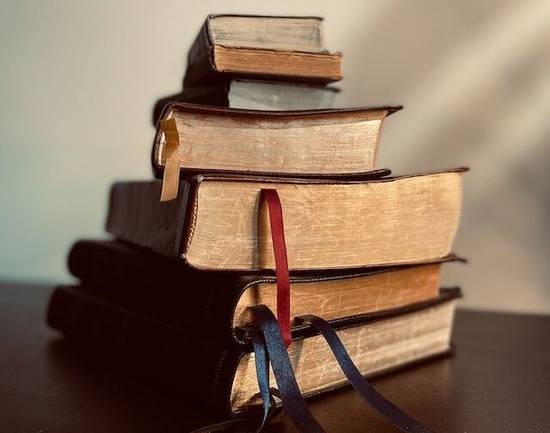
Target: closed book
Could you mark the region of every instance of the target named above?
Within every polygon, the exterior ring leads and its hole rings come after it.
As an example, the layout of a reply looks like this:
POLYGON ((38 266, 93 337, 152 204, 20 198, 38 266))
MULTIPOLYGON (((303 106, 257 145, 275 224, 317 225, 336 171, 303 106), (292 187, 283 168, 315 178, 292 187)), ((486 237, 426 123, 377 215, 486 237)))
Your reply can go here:
POLYGON ((342 79, 340 53, 329 53, 323 45, 322 18, 314 17, 263 16, 243 15, 209 15, 206 20, 188 53, 187 69, 184 81, 186 86, 204 82, 210 82, 225 76, 258 77, 325 83, 342 79))
POLYGON ((185 172, 222 172, 311 176, 352 175, 368 172, 374 169, 380 132, 385 118, 401 108, 399 107, 352 108, 287 111, 269 111, 236 109, 185 103, 167 104, 162 114, 153 145, 152 162, 157 177, 161 177, 169 162, 173 162, 175 168, 185 172))
MULTIPOLYGON (((125 372, 136 373, 140 380, 150 380, 166 385, 207 405, 213 412, 225 415, 243 413, 259 404, 254 357, 249 344, 244 344, 238 349, 221 346, 182 327, 173 326, 100 299, 73 288, 57 288, 51 299, 47 317, 48 323, 97 356, 104 357, 110 363, 118 363, 125 372)), ((397 309, 334 320, 330 322, 345 345, 360 372, 365 375, 370 376, 407 365, 413 362, 447 352, 450 347, 450 338, 455 300, 460 294, 458 289, 442 290, 439 297, 433 300, 397 309)), ((293 330, 293 342, 288 351, 301 391, 306 397, 344 386, 347 382, 328 347, 311 327, 301 326, 293 330)))
MULTIPOLYGON (((68 261, 70 272, 81 281, 80 290, 172 325, 181 326, 214 339, 226 345, 239 344, 239 336, 235 329, 251 321, 246 307, 263 304, 276 311, 276 281, 273 273, 203 272, 184 265, 176 258, 168 258, 122 242, 108 241, 80 240, 72 247, 68 261)), ((449 255, 444 260, 420 265, 366 269, 354 269, 338 271, 294 272, 291 276, 291 318, 305 314, 314 314, 328 320, 393 309, 429 300, 438 297, 441 263, 460 259, 449 255)))
POLYGON ((340 180, 208 175, 202 175, 181 181, 178 197, 170 202, 159 202, 161 181, 119 182, 112 187, 106 229, 118 238, 168 256, 179 257, 188 265, 199 269, 249 271, 275 268, 267 211, 263 206, 258 206, 260 191, 264 189, 276 189, 282 203, 289 270, 335 269, 421 263, 440 259, 450 254, 460 215, 463 169, 411 176, 340 180))
POLYGON ((153 110, 153 126, 157 125, 165 106, 174 102, 182 102, 241 109, 275 111, 286 111, 326 109, 332 108, 339 89, 332 86, 317 85, 309 83, 298 83, 267 80, 255 80, 236 78, 235 79, 219 80, 208 85, 199 85, 186 88, 180 93, 162 98, 157 101, 153 110))

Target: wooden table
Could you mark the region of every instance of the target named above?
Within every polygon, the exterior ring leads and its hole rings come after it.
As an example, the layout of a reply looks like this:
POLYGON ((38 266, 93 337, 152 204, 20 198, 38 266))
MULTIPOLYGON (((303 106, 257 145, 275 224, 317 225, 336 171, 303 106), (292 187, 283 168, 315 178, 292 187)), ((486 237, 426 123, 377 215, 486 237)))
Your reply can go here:
MULTIPOLYGON (((13 433, 141 433, 184 433, 208 421, 208 407, 196 408, 192 400, 184 401, 168 392, 146 386, 138 381, 130 381, 115 372, 99 367, 73 348, 67 341, 44 325, 44 311, 51 290, 44 286, 1 284, 0 289, 0 432, 13 433)), ((550 316, 540 316, 464 311, 458 311, 454 335, 455 351, 453 356, 433 361, 375 380, 374 385, 389 398, 437 432, 524 433, 550 432, 550 316)), ((390 432, 395 431, 369 410, 352 390, 344 390, 309 402, 312 411, 328 432, 390 432)), ((282 416, 265 431, 272 432, 295 432, 294 427, 282 416)))

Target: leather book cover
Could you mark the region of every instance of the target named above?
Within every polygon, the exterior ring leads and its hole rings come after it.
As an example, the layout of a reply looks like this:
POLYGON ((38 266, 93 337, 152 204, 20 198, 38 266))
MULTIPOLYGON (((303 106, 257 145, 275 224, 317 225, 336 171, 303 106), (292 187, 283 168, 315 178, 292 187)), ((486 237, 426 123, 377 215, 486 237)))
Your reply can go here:
MULTIPOLYGON (((395 220, 395 229, 402 230, 402 225, 414 226, 414 230, 406 239, 408 243, 415 236, 419 243, 429 234, 428 222, 437 221, 445 231, 437 240, 438 250, 407 262, 411 264, 444 257, 450 253, 452 238, 458 222, 463 168, 443 172, 399 177, 384 177, 387 172, 380 171, 357 177, 323 178, 294 178, 267 176, 229 176, 221 174, 198 175, 179 182, 180 190, 176 200, 159 202, 161 182, 122 182, 112 186, 106 229, 118 238, 150 249, 166 256, 179 257, 192 266, 204 270, 227 270, 250 271, 256 269, 274 269, 271 262, 267 264, 254 264, 253 259, 269 257, 268 244, 255 237, 248 228, 238 240, 242 243, 234 246, 214 239, 207 242, 199 237, 199 230, 205 230, 200 221, 206 221, 214 226, 208 232, 218 237, 213 228, 227 231, 227 238, 235 237, 236 229, 232 225, 248 223, 253 230, 258 212, 254 206, 259 188, 276 188, 283 201, 290 270, 366 267, 385 265, 405 264, 401 258, 405 238, 391 238, 391 228, 386 229, 388 240, 378 247, 387 250, 393 257, 382 262, 378 258, 378 251, 371 248, 367 251, 364 243, 357 240, 370 230, 379 230, 372 224, 380 220, 380 210, 369 201, 375 186, 380 191, 386 191, 381 197, 394 197, 393 190, 405 191, 401 196, 401 200, 385 207, 403 216, 395 220), (365 248, 346 262, 323 256, 323 261, 313 258, 302 266, 293 266, 292 255, 304 260, 303 253, 312 253, 325 247, 319 245, 342 243, 342 237, 329 231, 317 244, 306 251, 301 238, 292 239, 288 235, 298 230, 289 224, 288 216, 296 214, 295 221, 305 210, 319 213, 322 205, 324 210, 314 217, 332 226, 333 221, 340 221, 338 229, 342 232, 344 226, 352 248, 365 248), (341 201, 353 196, 355 200, 340 209, 321 199, 330 193, 340 198, 340 188, 348 194, 341 201), (440 206, 435 207, 415 192, 420 187, 434 194, 440 206), (405 215, 410 199, 418 202, 415 220, 411 222, 405 215), (232 217, 228 218, 225 209, 232 206, 238 192, 243 198, 240 206, 231 208, 232 217), (215 202, 207 194, 200 194, 204 185, 208 185, 213 194, 218 194, 215 202), (368 212, 373 215, 370 225, 365 226, 359 219, 368 212), (315 201, 303 201, 303 197, 315 194, 319 198, 315 201), (399 186, 410 182, 416 186, 409 191, 399 186), (223 219, 224 224, 210 223, 209 218, 223 219), (211 205, 220 209, 217 214, 209 210, 211 205), (238 263, 236 253, 243 255, 243 260, 238 263), (213 263, 214 257, 219 261, 225 260, 225 264, 213 263), (243 218, 238 212, 247 213, 243 218), (359 193, 364 198, 358 201, 359 193), (137 211, 141 218, 135 217, 137 211)), ((389 212, 384 212, 385 221, 390 217, 389 212)))
MULTIPOLYGON (((204 105, 188 102, 171 102, 164 106, 159 118, 161 120, 172 118, 178 113, 186 113, 202 115, 213 117, 226 117, 234 119, 251 119, 255 121, 278 121, 302 119, 307 120, 312 120, 319 116, 329 119, 332 117, 339 118, 341 114, 355 114, 381 112, 385 113, 384 118, 402 109, 402 106, 360 107, 350 107, 302 110, 281 110, 277 111, 230 108, 221 104, 217 106, 213 105, 204 105)), ((151 159, 154 176, 161 179, 164 173, 164 167, 162 159, 162 150, 165 143, 165 135, 161 128, 157 127, 152 149, 151 159)), ((339 174, 330 174, 315 172, 309 172, 291 174, 275 170, 258 172, 258 174, 269 176, 308 177, 341 178, 364 175, 377 170, 370 169, 362 172, 350 172, 339 174)), ((185 168, 185 172, 190 173, 201 171, 185 168)), ((214 98, 213 103, 220 102, 217 96, 208 96, 214 98)), ((217 171, 210 168, 206 171, 210 173, 217 171)), ((189 96, 198 90, 189 90, 189 96)), ((238 174, 243 172, 233 172, 238 174)), ((229 171, 220 171, 221 173, 229 171)))
MULTIPOLYGON (((166 386, 172 392, 195 396, 195 400, 208 405, 212 412, 224 417, 232 414, 230 399, 232 384, 240 359, 253 349, 248 343, 237 348, 228 348, 178 326, 174 326, 103 300, 71 287, 58 287, 50 299, 47 315, 47 323, 67 336, 76 345, 91 355, 89 361, 105 364, 147 384, 166 386)), ((369 324, 373 324, 440 305, 460 297, 460 289, 443 289, 438 299, 395 310, 330 321, 336 331, 369 324)), ((292 332, 294 343, 314 336, 318 333, 310 326, 301 326, 292 332)))
MULTIPOLYGON (((276 283, 275 274, 269 271, 248 273, 236 272, 204 272, 182 264, 177 258, 165 257, 123 242, 83 240, 74 243, 69 255, 68 264, 70 272, 82 282, 77 289, 125 308, 133 310, 175 326, 179 326, 213 339, 225 345, 240 345, 234 331, 234 314, 239 300, 246 290, 259 284, 276 283)), ((409 266, 310 272, 292 272, 290 279, 292 284, 325 281, 342 281, 348 279, 413 268, 409 266)), ((461 260, 452 254, 436 263, 461 260)))
POLYGON ((227 96, 229 89, 229 80, 221 80, 208 86, 195 86, 186 88, 180 93, 164 97, 156 101, 152 114, 152 120, 153 126, 157 127, 160 119, 164 110, 167 105, 175 103, 190 103, 213 106, 228 107, 229 103, 227 96))

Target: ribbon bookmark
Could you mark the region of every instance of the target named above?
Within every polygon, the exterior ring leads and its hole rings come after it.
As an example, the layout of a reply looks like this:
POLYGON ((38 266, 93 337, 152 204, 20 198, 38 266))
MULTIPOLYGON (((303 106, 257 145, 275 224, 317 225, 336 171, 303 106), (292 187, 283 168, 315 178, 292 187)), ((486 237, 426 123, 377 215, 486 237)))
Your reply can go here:
POLYGON ((171 157, 166 160, 165 164, 160 201, 163 202, 170 201, 176 198, 178 194, 179 184, 179 171, 180 167, 179 160, 175 157, 171 157))
POLYGON ((165 137, 164 149, 165 161, 160 202, 169 201, 174 199, 178 196, 180 160, 177 154, 177 150, 179 146, 179 134, 177 128, 175 118, 165 119, 160 121, 160 128, 165 137))
POLYGON ((388 400, 373 387, 362 375, 353 362, 342 342, 330 324, 323 319, 313 315, 307 315, 296 317, 297 321, 310 324, 317 329, 324 338, 334 355, 343 372, 353 386, 372 408, 373 408, 389 422, 402 431, 409 433, 434 433, 429 428, 423 425, 407 414, 397 406, 388 400))
POLYGON ((274 253, 275 263, 277 294, 277 318, 280 330, 287 348, 291 343, 290 318, 290 280, 284 231, 283 214, 282 207, 279 196, 276 190, 272 189, 262 189, 260 193, 260 208, 265 201, 268 210, 271 235, 274 253))

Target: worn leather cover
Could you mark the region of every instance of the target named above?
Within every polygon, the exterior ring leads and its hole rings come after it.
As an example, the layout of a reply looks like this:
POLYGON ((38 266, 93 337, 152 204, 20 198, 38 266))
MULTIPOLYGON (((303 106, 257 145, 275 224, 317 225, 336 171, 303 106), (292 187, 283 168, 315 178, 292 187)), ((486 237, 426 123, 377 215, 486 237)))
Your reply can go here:
MULTIPOLYGON (((391 182, 400 179, 430 174, 428 173, 396 177, 386 177, 388 170, 379 170, 361 176, 322 178, 301 178, 273 176, 256 176, 211 174, 199 175, 184 178, 180 183, 180 192, 177 199, 166 203, 159 202, 161 182, 135 182, 114 184, 111 190, 109 210, 106 226, 107 231, 120 238, 141 245, 150 247, 154 250, 168 256, 181 256, 186 253, 185 249, 194 211, 196 191, 202 182, 221 180, 235 182, 247 182, 304 184, 358 184, 372 182, 391 182), (144 202, 134 204, 134 195, 144 202), (135 212, 139 212, 141 218, 136 218, 135 212), (162 230, 157 229, 162 226, 162 230)), ((457 168, 445 172, 465 172, 467 168, 457 168)))
MULTIPOLYGON (((255 75, 229 74, 217 70, 215 66, 213 57, 214 55, 213 50, 214 46, 211 34, 209 28, 209 21, 214 18, 223 16, 246 17, 287 18, 314 18, 322 21, 322 18, 313 16, 309 17, 305 16, 300 17, 292 16, 272 16, 229 14, 211 14, 206 19, 188 52, 187 59, 187 68, 184 80, 184 87, 205 83, 209 85, 214 84, 222 80, 233 77, 244 77, 259 78, 255 75)), ((287 78, 293 81, 301 81, 305 82, 310 81, 320 83, 328 83, 336 80, 329 78, 325 80, 305 77, 297 77, 291 76, 287 78)), ((261 79, 283 79, 281 76, 272 77, 268 75, 262 75, 261 79)))
POLYGON ((176 94, 166 96, 157 100, 154 106, 152 114, 152 120, 153 126, 157 127, 163 111, 167 105, 174 103, 194 103, 215 106, 228 107, 229 105, 228 97, 229 87, 228 81, 222 81, 208 86, 199 86, 189 87, 176 94))
MULTIPOLYGON (((332 114, 362 112, 372 110, 388 110, 388 116, 402 109, 402 106, 364 107, 355 107, 309 110, 283 111, 251 110, 231 108, 221 105, 204 105, 186 102, 172 102, 165 105, 160 115, 159 120, 166 119, 174 112, 184 112, 218 116, 241 117, 250 117, 267 120, 272 119, 286 119, 305 118, 318 115, 330 115, 332 114)), ((158 126, 153 145, 151 158, 154 176, 158 178, 162 178, 164 172, 164 168, 160 163, 160 148, 162 137, 162 132, 158 126)), ((313 173, 309 174, 300 174, 300 176, 321 177, 334 177, 334 175, 328 175, 320 173, 313 173)), ((274 173, 262 173, 269 175, 288 176, 288 174, 272 172, 274 173)), ((193 172, 193 170, 185 169, 185 172, 193 172)), ((341 176, 350 176, 349 173, 341 176)), ((358 173, 355 175, 360 175, 365 173, 358 173)))
MULTIPOLYGON (((163 321, 172 325, 184 327, 198 333, 206 332, 208 338, 212 338, 226 345, 241 344, 233 329, 233 317, 235 308, 243 291, 256 284, 276 282, 275 274, 269 271, 248 273, 236 272, 204 272, 183 264, 176 258, 165 257, 123 242, 115 241, 81 240, 74 244, 69 254, 68 265, 70 272, 82 282, 77 289, 163 321), (211 323, 209 327, 204 327, 203 322, 211 323)), ((291 283, 296 284, 314 281, 337 280, 388 272, 398 267, 382 267, 365 269, 352 269, 336 271, 298 272, 291 272, 291 283)), ((463 260, 453 255, 445 258, 441 262, 463 260)))
MULTIPOLYGON (((174 326, 87 294, 84 290, 67 287, 58 287, 50 299, 47 315, 48 324, 66 335, 76 343, 98 356, 98 348, 106 359, 122 359, 121 367, 130 372, 133 368, 138 379, 143 383, 150 380, 173 388, 178 387, 193 395, 196 400, 204 402, 215 413, 225 416, 230 415, 229 400, 233 379, 240 357, 253 349, 249 343, 236 348, 223 346, 179 326, 174 326)), ((362 325, 416 311, 456 299, 461 296, 459 288, 451 289, 442 289, 440 297, 432 301, 420 303, 399 309, 330 321, 335 330, 362 325)), ((293 341, 319 334, 311 325, 305 325, 293 330, 293 341)), ((203 322, 204 326, 209 326, 208 322, 203 322)))
MULTIPOLYGON (((161 194, 161 181, 144 182, 116 183, 111 187, 106 227, 107 231, 119 238, 127 240, 139 245, 144 238, 148 240, 142 246, 148 246, 168 256, 181 256, 183 243, 186 238, 194 209, 194 198, 199 184, 208 179, 215 179, 221 176, 225 179, 231 179, 237 182, 250 180, 251 176, 231 175, 227 177, 220 174, 197 175, 193 176, 189 174, 180 182, 179 191, 177 199, 165 203, 158 201, 161 194), (139 212, 139 218, 131 208, 139 212), (157 230, 160 224, 162 231, 157 230), (149 246, 149 241, 155 244, 149 246), (133 200, 144 200, 138 202, 133 200)), ((385 177, 391 173, 388 169, 382 169, 360 175, 352 176, 333 176, 329 178, 302 178, 266 176, 259 176, 253 179, 259 181, 273 182, 308 183, 338 183, 361 182, 385 177)))

